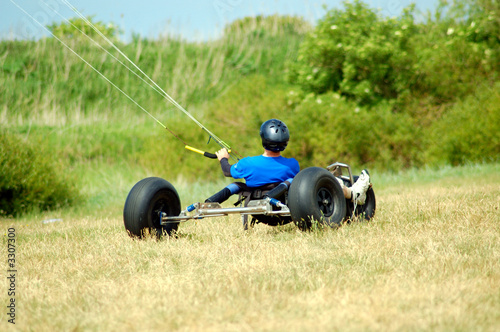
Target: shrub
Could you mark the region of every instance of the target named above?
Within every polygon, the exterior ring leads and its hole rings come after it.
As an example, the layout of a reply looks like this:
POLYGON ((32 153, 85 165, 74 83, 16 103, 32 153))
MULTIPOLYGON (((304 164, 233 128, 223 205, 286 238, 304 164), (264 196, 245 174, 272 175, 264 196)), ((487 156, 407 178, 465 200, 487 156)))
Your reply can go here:
POLYGON ((289 80, 300 85, 304 90, 316 93, 323 93, 327 91, 335 91, 351 98, 362 104, 373 104, 382 99, 393 99, 407 87, 401 82, 406 80, 411 68, 410 53, 408 42, 417 29, 413 20, 413 7, 409 7, 399 19, 385 19, 359 0, 354 2, 344 2, 344 10, 335 9, 328 12, 323 19, 319 20, 316 28, 301 45, 297 62, 290 64, 289 80))
POLYGON ((431 96, 434 104, 441 104, 448 103, 475 92, 476 88, 484 82, 492 82, 498 79, 498 74, 500 59, 500 29, 498 25, 499 15, 498 4, 496 12, 487 6, 487 1, 479 0, 460 0, 449 4, 443 0, 437 10, 434 18, 429 18, 427 22, 419 26, 419 33, 415 35, 411 42, 415 57, 412 59, 414 75, 411 82, 414 97, 431 96))
POLYGON ((478 88, 477 93, 458 102, 427 130, 429 150, 429 160, 435 163, 446 163, 454 165, 458 165, 470 162, 498 161, 500 154, 500 82, 492 88, 484 85, 478 88))
POLYGON ((23 140, 3 130, 0 134, 0 171, 1 175, 0 180, 0 215, 15 216, 34 210, 48 210, 70 205, 78 200, 79 194, 76 188, 58 165, 50 159, 51 155, 42 151, 23 140))
POLYGON ((370 109, 359 106, 335 93, 327 93, 318 97, 313 94, 307 95, 304 100, 293 112, 292 120, 289 125, 293 133, 289 146, 286 150, 300 161, 302 168, 309 166, 325 166, 336 161, 348 163, 355 167, 376 167, 380 169, 395 169, 420 165, 420 129, 415 125, 414 120, 407 115, 392 112, 390 105, 380 105, 376 108, 370 109))
POLYGON ((344 2, 344 10, 335 9, 328 12, 300 46, 298 61, 289 64, 289 81, 300 86, 305 91, 321 94, 330 91, 335 91, 363 105, 374 105, 381 101, 396 100, 395 106, 404 107, 411 99, 432 96, 428 99, 435 104, 447 103, 473 92, 477 85, 485 81, 497 80, 500 60, 499 17, 499 6, 485 0, 461 0, 449 5, 443 0, 434 17, 430 16, 426 22, 417 22, 414 17, 414 6, 407 7, 399 18, 386 18, 360 1, 344 2))
POLYGON ((311 25, 301 17, 273 15, 269 16, 258 15, 254 17, 245 17, 241 19, 238 19, 225 26, 224 30, 224 34, 226 37, 234 34, 239 35, 243 34, 248 35, 268 34, 273 35, 301 35, 307 32, 311 29, 311 25))

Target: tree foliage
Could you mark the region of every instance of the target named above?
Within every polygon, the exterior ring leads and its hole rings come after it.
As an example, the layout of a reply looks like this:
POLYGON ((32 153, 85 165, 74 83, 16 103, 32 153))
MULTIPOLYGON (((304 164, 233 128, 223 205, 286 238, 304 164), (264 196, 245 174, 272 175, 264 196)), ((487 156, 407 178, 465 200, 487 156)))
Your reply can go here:
POLYGON ((58 23, 60 24, 55 23, 47 27, 53 35, 59 38, 80 41, 88 40, 85 35, 95 40, 100 40, 100 34, 113 41, 117 40, 121 31, 118 26, 112 23, 107 24, 100 21, 94 21, 93 16, 90 16, 85 19, 81 18, 72 18, 64 22, 58 23), (87 23, 90 22, 96 29, 87 23))
POLYGON ((442 2, 434 17, 428 17, 426 22, 418 22, 415 18, 415 7, 411 4, 398 18, 386 18, 362 2, 357 0, 353 2, 344 2, 344 9, 334 9, 329 11, 301 46, 297 62, 289 64, 289 81, 301 86, 303 90, 319 94, 329 91, 335 91, 363 105, 374 105, 384 100, 406 103, 412 98, 432 95, 434 103, 445 103, 472 92, 481 81, 497 79, 500 60, 499 19, 498 4, 484 0, 457 1, 452 4, 442 2))

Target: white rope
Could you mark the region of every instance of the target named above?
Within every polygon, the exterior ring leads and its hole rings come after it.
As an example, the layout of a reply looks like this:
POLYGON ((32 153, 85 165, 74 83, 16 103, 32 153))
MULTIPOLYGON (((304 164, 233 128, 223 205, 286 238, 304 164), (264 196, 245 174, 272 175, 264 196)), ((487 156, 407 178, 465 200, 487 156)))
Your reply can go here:
POLYGON ((210 131, 188 112, 179 104, 143 71, 126 55, 110 40, 89 20, 70 3, 66 0, 60 0, 67 6, 72 10, 94 30, 100 36, 121 55, 135 68, 142 74, 158 89, 163 93, 164 98, 168 100, 174 106, 185 114, 201 128, 205 131, 215 140, 222 146, 228 149, 230 149, 229 145, 228 145, 210 131))
POLYGON ((41 0, 41 2, 49 8, 53 10, 57 15, 85 36, 97 46, 109 55, 116 61, 126 68, 133 74, 153 89, 159 94, 163 96, 163 94, 160 90, 150 83, 145 80, 144 78, 139 75, 123 62, 110 52, 101 45, 98 42, 88 35, 69 20, 66 18, 56 10, 50 7, 45 1, 41 0))
MULTIPOLYGON (((121 55, 136 69, 152 83, 148 82, 128 66, 104 48, 96 41, 64 17, 55 9, 42 0, 41 2, 71 25, 114 59, 149 86, 166 99, 179 110, 185 114, 221 146, 230 150, 230 146, 210 131, 180 105, 153 80, 143 71, 107 37, 89 20, 70 3, 66 0, 61 0, 65 5, 73 11, 103 39, 121 55)), ((168 130, 178 138, 179 137, 172 132, 154 116, 137 102, 81 56, 36 19, 13 0, 9 1, 28 16, 51 35, 96 72, 109 83, 119 91, 163 127, 168 130)))
POLYGON ((356 216, 357 203, 357 199, 358 198, 354 199, 353 206, 353 212, 351 217, 351 221, 352 219, 353 221, 356 216))
POLYGON ((86 64, 90 67, 104 79, 119 91, 137 106, 152 118, 158 123, 166 129, 168 128, 161 123, 158 119, 149 112, 137 102, 124 91, 109 79, 91 64, 87 61, 62 40, 56 36, 46 27, 42 24, 34 17, 26 11, 14 1, 10 0, 11 2, 34 21, 53 36, 57 40, 86 64))

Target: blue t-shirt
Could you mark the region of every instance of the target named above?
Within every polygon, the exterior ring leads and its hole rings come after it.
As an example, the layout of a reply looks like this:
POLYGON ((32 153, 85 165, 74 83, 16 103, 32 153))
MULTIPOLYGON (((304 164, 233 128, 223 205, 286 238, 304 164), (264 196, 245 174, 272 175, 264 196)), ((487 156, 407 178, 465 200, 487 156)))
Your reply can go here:
POLYGON ((236 179, 244 178, 248 187, 257 187, 272 183, 282 182, 294 177, 300 170, 299 164, 297 160, 293 158, 286 158, 282 156, 276 157, 267 157, 260 155, 261 156, 247 157, 242 159, 235 164, 231 166, 231 176, 236 179))

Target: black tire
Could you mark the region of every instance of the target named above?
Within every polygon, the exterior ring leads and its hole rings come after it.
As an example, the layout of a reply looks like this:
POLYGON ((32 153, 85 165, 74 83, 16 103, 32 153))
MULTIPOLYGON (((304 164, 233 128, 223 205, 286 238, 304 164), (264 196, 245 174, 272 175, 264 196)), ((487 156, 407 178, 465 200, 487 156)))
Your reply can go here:
POLYGON ((288 204, 291 214, 292 219, 301 230, 310 230, 313 220, 333 228, 338 226, 342 221, 346 214, 346 203, 341 186, 330 172, 323 168, 317 167, 311 167, 303 170, 296 175, 290 187, 288 198, 288 204))
POLYGON ((169 235, 173 235, 177 230, 178 224, 171 224, 164 226, 160 225, 161 212, 165 213, 169 216, 176 216, 180 214, 181 208, 180 200, 177 192, 171 183, 161 178, 153 177, 149 177, 140 181, 131 189, 126 200, 123 214, 125 227, 131 237, 141 238, 148 232, 155 235, 159 238, 166 232, 169 235))
MULTIPOLYGON (((354 213, 354 217, 358 217, 362 216, 365 220, 369 221, 374 217, 376 209, 376 199, 375 194, 373 188, 369 188, 366 194, 366 199, 365 204, 361 205, 357 205, 356 210, 354 213)), ((354 204, 350 199, 346 199, 347 210, 345 220, 349 220, 353 215, 354 204)), ((345 185, 349 187, 351 186, 350 180, 344 180, 345 185)), ((354 183, 356 182, 359 176, 353 176, 354 183)))

